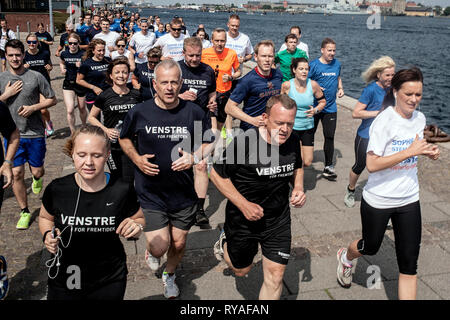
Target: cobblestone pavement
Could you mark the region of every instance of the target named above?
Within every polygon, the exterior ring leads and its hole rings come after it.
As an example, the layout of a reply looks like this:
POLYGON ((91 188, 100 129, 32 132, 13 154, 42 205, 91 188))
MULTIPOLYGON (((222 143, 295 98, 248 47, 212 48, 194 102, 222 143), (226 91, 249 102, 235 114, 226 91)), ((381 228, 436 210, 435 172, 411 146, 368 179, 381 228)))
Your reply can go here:
MULTIPOLYGON (((351 209, 344 207, 343 200, 349 170, 353 163, 353 140, 359 121, 352 120, 350 109, 339 106, 338 127, 336 134, 336 169, 339 176, 337 182, 330 182, 323 179, 320 174, 323 168, 322 135, 319 129, 316 140, 313 166, 305 170, 305 187, 308 199, 304 209, 292 209, 292 256, 286 273, 282 299, 365 299, 359 286, 351 291, 340 289, 335 280, 335 255, 338 248, 361 236, 359 205, 362 188, 367 178, 367 172, 363 173, 357 187, 357 205, 351 209)), ((419 262, 419 298, 428 299, 450 299, 448 288, 450 268, 450 192, 448 186, 448 179, 450 172, 450 149, 441 147, 441 159, 435 162, 422 157, 419 166, 419 177, 421 185, 421 199, 423 215, 423 228, 421 258, 419 262)), ((219 230, 224 221, 224 200, 214 186, 209 185, 206 213, 210 216, 210 227, 203 229, 194 226, 189 234, 187 250, 177 273, 183 299, 256 299, 261 281, 261 269, 256 268, 246 279, 240 280, 232 277, 224 262, 216 260, 212 248, 219 234, 219 230)), ((45 299, 47 271, 44 265, 49 255, 43 248, 42 237, 38 229, 38 215, 42 199, 31 192, 31 176, 27 170, 26 180, 30 211, 34 217, 29 230, 21 231, 15 229, 20 210, 10 189, 6 192, 0 217, 0 253, 7 258, 11 282, 8 299, 45 299)), ((62 153, 62 147, 69 134, 64 103, 62 99, 62 78, 56 57, 52 57, 54 68, 51 73, 52 85, 58 98, 58 104, 49 110, 56 132, 52 137, 48 138, 45 165, 44 187, 53 179, 73 171, 70 159, 62 153)), ((143 260, 144 242, 142 238, 136 243, 124 241, 128 257, 129 272, 126 299, 162 299, 160 274, 153 274, 143 260)), ((396 278, 397 274, 392 230, 388 230, 379 255, 363 259, 358 263, 361 267, 375 263, 384 267, 382 277, 385 288, 382 295, 372 295, 373 290, 364 291, 365 298, 386 299, 395 299, 396 278)), ((355 276, 354 282, 364 287, 367 276, 355 276)), ((255 259, 255 266, 260 265, 260 253, 255 259)))

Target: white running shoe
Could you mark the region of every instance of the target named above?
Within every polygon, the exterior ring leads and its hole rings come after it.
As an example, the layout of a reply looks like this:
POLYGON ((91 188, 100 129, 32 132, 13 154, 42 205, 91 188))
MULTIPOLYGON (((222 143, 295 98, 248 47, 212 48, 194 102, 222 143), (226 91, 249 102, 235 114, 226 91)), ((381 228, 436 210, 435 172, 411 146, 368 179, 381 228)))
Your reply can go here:
POLYGON ((214 245, 214 253, 218 261, 223 260, 224 253, 223 246, 226 240, 225 232, 222 229, 222 231, 217 242, 214 245))
POLYGON ((346 193, 344 199, 344 203, 347 207, 351 208, 355 206, 355 190, 351 191, 347 188, 346 193))
POLYGON ((160 264, 160 258, 156 258, 150 254, 151 253, 147 250, 145 250, 145 260, 147 264, 151 270, 156 272, 159 268, 160 264))
POLYGON ((173 299, 179 296, 179 289, 175 282, 176 276, 174 273, 171 277, 166 271, 164 271, 162 277, 163 282, 164 286, 164 297, 168 299, 173 299))
POLYGON ((337 267, 337 280, 340 285, 345 288, 350 288, 352 281, 352 267, 354 266, 346 264, 342 260, 342 255, 347 252, 347 248, 340 248, 337 253, 338 266, 337 267))

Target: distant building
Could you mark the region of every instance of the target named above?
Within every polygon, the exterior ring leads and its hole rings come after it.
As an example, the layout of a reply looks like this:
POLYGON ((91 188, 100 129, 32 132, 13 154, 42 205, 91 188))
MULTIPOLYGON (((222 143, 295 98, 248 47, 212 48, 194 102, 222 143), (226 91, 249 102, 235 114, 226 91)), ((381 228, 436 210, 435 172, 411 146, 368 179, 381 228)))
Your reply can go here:
POLYGON ((431 7, 417 6, 409 6, 411 7, 406 7, 405 12, 406 15, 409 16, 427 16, 425 17, 431 16, 433 15, 433 11, 431 7))
POLYGON ((392 3, 392 13, 395 14, 404 14, 405 12, 406 4, 406 0, 393 0, 392 3))

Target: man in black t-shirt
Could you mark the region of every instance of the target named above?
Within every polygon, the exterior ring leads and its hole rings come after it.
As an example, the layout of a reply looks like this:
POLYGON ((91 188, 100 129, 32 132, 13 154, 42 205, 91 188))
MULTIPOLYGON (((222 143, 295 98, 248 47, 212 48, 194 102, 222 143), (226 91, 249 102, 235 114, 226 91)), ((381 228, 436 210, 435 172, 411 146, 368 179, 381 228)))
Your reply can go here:
MULTIPOLYGON (((19 131, 16 127, 15 123, 10 114, 9 110, 4 103, 0 101, 0 132, 3 137, 9 141, 5 156, 4 155, 2 146, 0 146, 0 164, 1 162, 0 171, 0 212, 2 204, 4 189, 11 185, 13 180, 13 174, 12 169, 14 156, 19 146, 19 131), (4 185, 4 177, 6 177, 6 182, 4 185)), ((8 278, 6 273, 7 269, 6 263, 6 259, 0 255, 0 300, 3 300, 7 295, 9 284, 8 278)))
POLYGON ((175 270, 182 258, 189 230, 195 222, 197 196, 195 192, 192 165, 207 154, 206 146, 215 139, 210 131, 210 118, 197 104, 177 98, 182 83, 180 66, 173 60, 163 60, 155 69, 153 83, 156 93, 156 97, 134 106, 127 114, 124 120, 119 142, 123 150, 135 165, 135 186, 146 220, 145 234, 147 239, 146 261, 155 272, 159 267, 159 258, 167 252, 167 265, 162 277, 164 285, 164 296, 169 299, 179 296, 179 290, 175 282, 175 270), (132 141, 135 137, 137 144, 137 151, 132 141))
POLYGON ((216 253, 223 257, 236 276, 244 276, 251 270, 254 257, 258 251, 258 244, 261 244, 264 281, 259 295, 259 299, 279 299, 282 291, 282 279, 290 255, 291 233, 290 205, 297 207, 303 206, 306 200, 303 190, 303 170, 298 138, 292 132, 297 108, 295 102, 285 94, 271 97, 267 103, 266 110, 263 114, 264 127, 250 129, 235 138, 215 164, 211 172, 211 179, 222 194, 229 199, 227 203, 224 230, 214 248, 216 253), (289 200, 290 181, 294 186, 289 200))
MULTIPOLYGON (((211 117, 211 123, 214 131, 217 127, 217 122, 214 113, 217 109, 216 96, 216 83, 214 70, 208 65, 201 62, 202 44, 200 38, 194 37, 184 39, 183 49, 184 59, 179 62, 182 71, 183 83, 179 97, 184 100, 192 101, 200 106, 211 117)), ((202 225, 208 224, 209 220, 204 211, 204 205, 209 182, 207 170, 207 159, 205 159, 194 166, 195 176, 195 186, 198 197, 198 204, 196 216, 196 225, 202 225)))

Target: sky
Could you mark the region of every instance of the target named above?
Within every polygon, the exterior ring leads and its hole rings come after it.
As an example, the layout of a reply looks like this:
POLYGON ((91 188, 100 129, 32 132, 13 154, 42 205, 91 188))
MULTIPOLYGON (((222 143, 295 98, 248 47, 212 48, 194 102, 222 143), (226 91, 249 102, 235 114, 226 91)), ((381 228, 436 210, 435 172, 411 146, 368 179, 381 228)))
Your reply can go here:
MULTIPOLYGON (((235 5, 244 4, 248 2, 247 0, 188 0, 144 0, 145 2, 149 2, 155 5, 167 5, 174 4, 178 2, 182 4, 193 3, 199 4, 206 3, 217 3, 221 4, 222 3, 229 4, 234 3, 235 5)), ((411 0, 417 3, 421 3, 425 5, 431 6, 438 5, 445 7, 450 6, 450 0, 411 0)), ((310 3, 327 3, 327 0, 288 0, 289 2, 310 3)), ((272 2, 282 2, 282 0, 272 0, 272 2)), ((271 1, 269 0, 260 0, 263 1, 271 1)))

